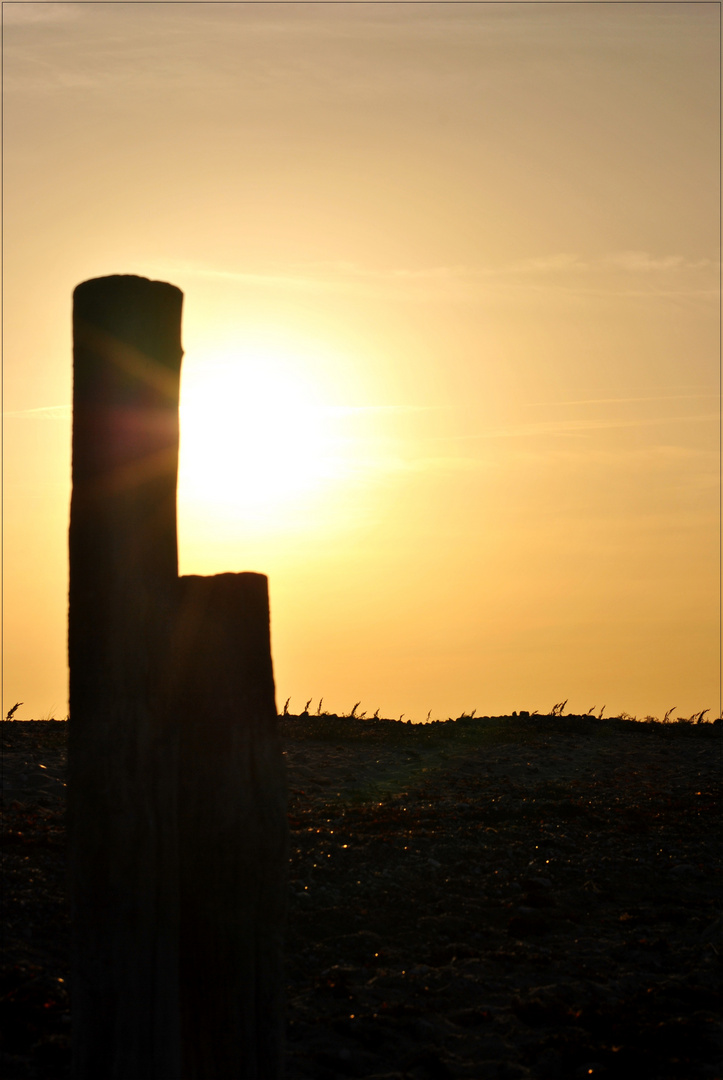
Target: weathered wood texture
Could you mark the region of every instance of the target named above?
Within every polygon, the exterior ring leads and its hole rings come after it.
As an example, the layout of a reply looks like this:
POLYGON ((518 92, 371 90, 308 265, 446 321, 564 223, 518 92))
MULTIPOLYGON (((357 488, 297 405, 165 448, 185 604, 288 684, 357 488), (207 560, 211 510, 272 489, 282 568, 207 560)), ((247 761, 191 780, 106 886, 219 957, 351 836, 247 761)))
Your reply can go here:
POLYGON ((286 788, 276 710, 270 648, 268 585, 264 575, 245 573, 180 578, 180 605, 175 646, 176 717, 181 731, 179 810, 181 885, 181 993, 183 1080, 269 1080, 281 1076, 283 1055, 282 948, 281 936, 286 892, 287 858, 286 788))
POLYGON ((69 886, 73 924, 72 996, 74 1075, 78 1080, 178 1080, 180 1073, 176 811, 177 735, 159 698, 159 659, 169 635, 177 585, 176 498, 182 292, 171 285, 130 276, 119 276, 83 282, 74 292, 73 482, 69 538, 70 575, 69 608, 70 716, 69 727, 69 886))

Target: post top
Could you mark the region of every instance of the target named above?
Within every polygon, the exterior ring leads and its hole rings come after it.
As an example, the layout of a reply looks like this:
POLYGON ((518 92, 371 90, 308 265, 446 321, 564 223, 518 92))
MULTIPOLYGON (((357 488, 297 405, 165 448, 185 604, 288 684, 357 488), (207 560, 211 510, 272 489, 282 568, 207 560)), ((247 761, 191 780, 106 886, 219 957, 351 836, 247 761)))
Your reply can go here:
POLYGON ((73 317, 76 359, 82 363, 82 346, 90 327, 139 350, 143 353, 173 367, 177 366, 182 355, 181 339, 182 291, 174 285, 134 275, 112 275, 88 280, 76 286, 73 295, 73 317))
POLYGON ((74 288, 73 296, 77 300, 79 296, 85 296, 89 294, 130 292, 141 293, 153 292, 158 293, 166 292, 170 295, 175 294, 182 298, 183 294, 178 287, 166 282, 153 280, 139 275, 127 274, 115 274, 86 280, 74 288))

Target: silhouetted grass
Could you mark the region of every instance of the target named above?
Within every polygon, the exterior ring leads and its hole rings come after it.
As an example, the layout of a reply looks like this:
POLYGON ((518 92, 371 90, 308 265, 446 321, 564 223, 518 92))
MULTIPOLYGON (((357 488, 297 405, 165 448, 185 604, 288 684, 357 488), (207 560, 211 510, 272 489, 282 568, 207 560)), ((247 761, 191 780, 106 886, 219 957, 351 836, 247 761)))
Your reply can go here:
POLYGON ((426 720, 418 724, 408 720, 379 717, 379 709, 370 717, 359 711, 360 702, 355 703, 348 713, 340 714, 321 711, 322 698, 316 713, 310 714, 307 707, 301 714, 288 713, 288 699, 280 720, 284 735, 330 741, 368 738, 401 741, 409 739, 439 742, 466 742, 473 745, 489 741, 496 742, 526 734, 531 737, 542 734, 581 735, 597 734, 601 737, 626 730, 697 734, 705 736, 720 732, 721 719, 705 720, 708 709, 672 720, 672 708, 661 719, 649 715, 641 719, 624 712, 617 716, 603 717, 604 705, 597 716, 592 708, 587 714, 563 714, 565 702, 557 703, 546 713, 522 711, 500 716, 476 716, 476 710, 443 720, 426 720))

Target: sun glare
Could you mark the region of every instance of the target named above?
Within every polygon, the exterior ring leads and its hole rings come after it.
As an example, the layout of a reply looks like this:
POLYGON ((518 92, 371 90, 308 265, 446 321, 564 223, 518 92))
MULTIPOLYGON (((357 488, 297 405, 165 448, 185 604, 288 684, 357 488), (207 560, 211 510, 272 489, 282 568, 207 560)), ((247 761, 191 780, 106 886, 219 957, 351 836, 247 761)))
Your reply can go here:
POLYGON ((257 514, 265 516, 288 507, 289 503, 316 493, 344 471, 341 456, 335 452, 335 437, 331 427, 331 405, 323 399, 320 387, 304 377, 304 365, 300 359, 257 348, 200 358, 184 371, 180 410, 179 502, 193 506, 194 512, 225 519, 257 514))

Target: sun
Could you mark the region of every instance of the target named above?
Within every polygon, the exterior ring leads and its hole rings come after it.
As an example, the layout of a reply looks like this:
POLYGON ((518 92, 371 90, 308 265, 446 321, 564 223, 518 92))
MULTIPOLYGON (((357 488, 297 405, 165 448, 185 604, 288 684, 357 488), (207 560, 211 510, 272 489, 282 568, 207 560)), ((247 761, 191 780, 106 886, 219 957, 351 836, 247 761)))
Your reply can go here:
POLYGON ((238 518, 287 510, 295 501, 316 494, 345 470, 331 421, 334 410, 329 401, 325 400, 320 386, 306 376, 303 358, 256 345, 252 348, 229 350, 195 358, 184 370, 180 409, 179 502, 199 513, 216 518, 238 518))

